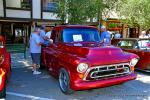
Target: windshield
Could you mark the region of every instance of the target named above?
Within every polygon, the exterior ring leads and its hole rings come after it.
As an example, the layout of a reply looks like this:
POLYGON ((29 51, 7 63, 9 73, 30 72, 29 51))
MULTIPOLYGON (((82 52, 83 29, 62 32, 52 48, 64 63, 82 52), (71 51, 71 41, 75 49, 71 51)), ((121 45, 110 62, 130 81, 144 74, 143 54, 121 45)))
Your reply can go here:
POLYGON ((150 49, 150 40, 142 40, 138 41, 139 50, 140 49, 150 49))
POLYGON ((124 48, 128 48, 132 49, 133 48, 146 49, 150 49, 150 40, 142 40, 136 41, 126 40, 128 41, 122 40, 124 41, 120 41, 118 44, 119 47, 124 48))
POLYGON ((133 48, 135 44, 135 41, 127 41, 123 40, 125 41, 120 41, 118 44, 119 47, 124 48, 133 48))
POLYGON ((100 38, 99 37, 99 33, 97 29, 87 28, 65 28, 63 31, 63 41, 66 42, 99 42, 100 38))

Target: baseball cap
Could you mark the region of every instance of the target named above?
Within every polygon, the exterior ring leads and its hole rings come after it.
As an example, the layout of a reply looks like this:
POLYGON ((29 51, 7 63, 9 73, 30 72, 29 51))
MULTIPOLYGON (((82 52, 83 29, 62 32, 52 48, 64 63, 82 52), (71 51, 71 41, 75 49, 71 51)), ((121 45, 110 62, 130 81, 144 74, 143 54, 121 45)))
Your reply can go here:
POLYGON ((45 26, 43 25, 39 28, 41 29, 45 29, 45 26))

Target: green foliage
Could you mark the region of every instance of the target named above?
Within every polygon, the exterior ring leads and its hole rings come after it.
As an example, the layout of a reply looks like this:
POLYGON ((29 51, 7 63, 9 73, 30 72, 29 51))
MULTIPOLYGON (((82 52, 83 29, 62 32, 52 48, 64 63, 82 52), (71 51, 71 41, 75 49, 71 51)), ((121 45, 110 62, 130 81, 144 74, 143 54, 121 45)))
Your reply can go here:
POLYGON ((136 23, 140 25, 141 27, 141 28, 145 29, 149 29, 150 27, 150 12, 149 14, 150 10, 150 0, 120 0, 122 1, 118 1, 117 4, 117 12, 120 16, 122 18, 126 18, 128 23, 133 26, 136 23))
POLYGON ((118 26, 118 24, 116 23, 109 23, 108 26, 110 28, 114 28, 118 26))
POLYGON ((62 23, 65 23, 66 20, 68 20, 68 23, 73 24, 80 24, 87 21, 89 18, 92 22, 92 19, 96 18, 98 22, 102 17, 102 12, 106 10, 107 9, 109 10, 113 8, 114 7, 114 3, 118 0, 59 0, 57 1, 58 3, 58 10, 57 8, 58 15, 61 19, 62 23))

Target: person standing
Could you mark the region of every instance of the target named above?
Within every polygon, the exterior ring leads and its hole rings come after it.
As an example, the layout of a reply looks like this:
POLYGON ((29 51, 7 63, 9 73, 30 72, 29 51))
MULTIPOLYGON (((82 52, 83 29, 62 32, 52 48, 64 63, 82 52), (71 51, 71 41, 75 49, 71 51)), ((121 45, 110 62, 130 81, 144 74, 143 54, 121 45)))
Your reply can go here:
POLYGON ((116 32, 114 36, 114 39, 118 39, 121 38, 121 34, 118 32, 116 32))
POLYGON ((41 48, 42 42, 41 44, 40 32, 39 28, 35 28, 34 30, 35 31, 31 33, 30 38, 30 42, 29 40, 30 44, 30 51, 32 60, 32 64, 33 70, 32 68, 33 74, 41 74, 41 72, 37 71, 37 67, 40 63, 41 48))
POLYGON ((147 34, 146 36, 146 31, 142 31, 140 36, 138 37, 141 38, 148 38, 147 34))
POLYGON ((111 36, 109 32, 107 30, 106 32, 106 27, 105 26, 101 26, 100 29, 100 41, 104 43, 104 46, 110 45, 111 40, 111 36))
POLYGON ((45 33, 44 41, 45 39, 44 44, 47 45, 51 42, 50 36, 51 38, 51 34, 52 28, 49 28, 46 34, 45 33))
POLYGON ((45 34, 45 38, 48 39, 50 39, 51 35, 52 28, 49 28, 48 32, 45 34))
MULTIPOLYGON (((141 47, 142 49, 142 47, 146 47, 148 42, 148 40, 142 40, 138 42, 140 48, 141 47)), ((142 31, 140 36, 138 37, 141 38, 150 38, 146 35, 146 31, 142 31)))

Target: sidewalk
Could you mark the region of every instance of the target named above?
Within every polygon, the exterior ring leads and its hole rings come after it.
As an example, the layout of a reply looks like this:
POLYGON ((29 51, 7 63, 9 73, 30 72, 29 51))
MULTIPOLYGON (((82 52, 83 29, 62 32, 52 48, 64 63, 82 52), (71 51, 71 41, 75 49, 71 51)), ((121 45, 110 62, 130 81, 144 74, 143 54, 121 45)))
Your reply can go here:
POLYGON ((24 59, 24 54, 22 53, 11 53, 11 67, 13 68, 17 68, 28 67, 32 65, 32 62, 31 57, 28 49, 26 52, 26 59, 24 59))

